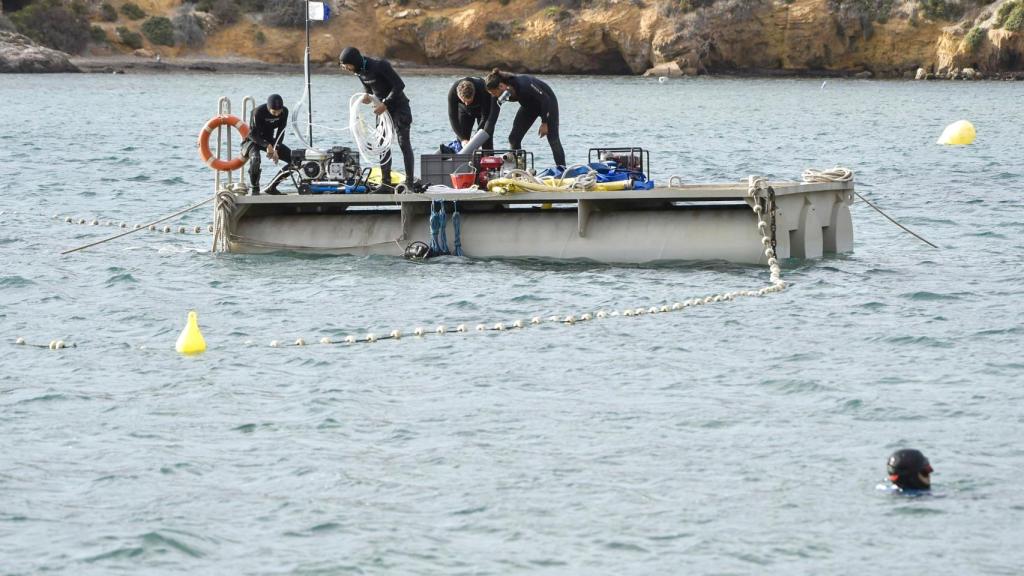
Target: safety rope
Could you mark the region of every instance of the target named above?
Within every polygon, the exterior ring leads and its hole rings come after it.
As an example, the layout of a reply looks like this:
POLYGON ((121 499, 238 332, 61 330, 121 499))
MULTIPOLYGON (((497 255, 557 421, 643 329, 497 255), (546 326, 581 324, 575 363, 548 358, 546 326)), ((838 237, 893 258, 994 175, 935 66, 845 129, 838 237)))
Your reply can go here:
POLYGON ((443 200, 431 200, 431 215, 429 221, 429 225, 431 241, 430 247, 432 256, 445 255, 450 254, 445 231, 446 227, 446 220, 445 209, 443 200))
POLYGON ((461 240, 461 215, 458 208, 458 201, 453 201, 453 209, 452 220, 455 237, 454 238, 454 255, 459 257, 463 256, 461 240))

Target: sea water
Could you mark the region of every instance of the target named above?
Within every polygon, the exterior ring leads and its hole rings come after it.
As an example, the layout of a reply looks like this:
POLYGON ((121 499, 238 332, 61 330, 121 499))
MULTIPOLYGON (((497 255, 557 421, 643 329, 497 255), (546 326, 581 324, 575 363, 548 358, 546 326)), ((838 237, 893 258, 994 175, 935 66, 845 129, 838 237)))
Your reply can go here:
MULTIPOLYGON (((658 315, 477 333, 473 325, 649 306, 767 284, 767 267, 698 262, 637 266, 445 257, 418 264, 388 257, 211 254, 211 235, 142 232, 67 256, 58 252, 118 232, 103 222, 144 223, 210 197, 214 175, 198 160, 195 137, 224 94, 240 112, 241 96, 281 93, 293 111, 303 82, 295 75, 5 75, 0 80, 5 126, 0 141, 0 574, 840 574, 1016 574, 1024 563, 1024 337, 1024 228, 1021 107, 1024 83, 734 79, 546 78, 559 96, 562 140, 570 161, 583 161, 593 146, 640 146, 650 150, 655 181, 675 175, 690 183, 738 181, 751 174, 795 180, 804 168, 850 167, 859 193, 940 247, 932 248, 904 233, 860 201, 852 207, 856 250, 850 255, 784 263, 785 292, 658 315), (922 449, 934 465, 934 497, 906 498, 878 490, 887 454, 902 446, 922 449), (194 308, 210 349, 199 357, 179 357, 173 343, 194 308), (935 145, 943 126, 961 118, 975 123, 979 140, 967 148, 935 145), (352 346, 314 344, 398 329, 404 339, 352 346), (430 332, 441 323, 449 327, 447 336, 409 337, 417 325, 430 332), (35 346, 57 339, 76 345, 61 352, 35 346), (270 348, 301 337, 309 346, 270 348)), ((455 76, 407 77, 417 155, 451 139, 444 97, 455 76)), ((314 79, 315 143, 346 146, 347 99, 359 86, 352 76, 314 79)), ((541 167, 551 164, 550 150, 533 128, 525 140, 541 167)), ((206 228, 213 216, 208 205, 169 225, 206 228)), ((503 108, 496 141, 504 143, 517 106, 503 108)))

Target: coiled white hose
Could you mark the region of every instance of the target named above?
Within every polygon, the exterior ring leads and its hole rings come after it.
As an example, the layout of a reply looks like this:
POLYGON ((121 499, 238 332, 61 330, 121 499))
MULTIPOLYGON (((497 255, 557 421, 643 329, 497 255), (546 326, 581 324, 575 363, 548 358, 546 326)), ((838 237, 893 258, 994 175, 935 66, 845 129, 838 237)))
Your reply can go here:
POLYGON ((363 160, 369 164, 378 165, 382 164, 390 158, 391 149, 395 135, 395 128, 390 113, 386 111, 377 116, 375 128, 371 131, 361 111, 362 106, 377 106, 381 101, 371 95, 371 103, 367 105, 363 104, 364 93, 357 93, 350 98, 349 119, 349 127, 351 134, 363 160))

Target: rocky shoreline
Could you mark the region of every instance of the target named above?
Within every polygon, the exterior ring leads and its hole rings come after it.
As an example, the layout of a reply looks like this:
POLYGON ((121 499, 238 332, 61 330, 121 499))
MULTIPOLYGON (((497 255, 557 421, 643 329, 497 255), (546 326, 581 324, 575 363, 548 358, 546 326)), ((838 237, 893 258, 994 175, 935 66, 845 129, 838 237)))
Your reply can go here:
MULTIPOLYGON (((139 51, 139 54, 98 56, 70 57, 68 64, 74 69, 59 69, 51 71, 111 74, 208 73, 255 73, 302 74, 302 65, 267 62, 249 58, 227 57, 160 58, 147 51, 139 51)), ((905 74, 899 77, 877 76, 865 70, 832 70, 755 68, 706 72, 700 75, 728 77, 759 78, 822 78, 937 80, 1024 80, 1024 72, 1010 72, 983 74, 971 68, 953 69, 943 74, 931 73, 920 67, 914 74, 905 74)), ((396 59, 395 65, 405 76, 483 74, 482 70, 462 67, 442 66, 429 66, 396 59)), ((683 78, 689 76, 673 66, 656 66, 644 73, 645 77, 683 78)), ((347 74, 337 66, 323 62, 313 64, 313 72, 319 75, 347 74)), ((21 70, 27 72, 48 70, 21 70)))
POLYGON ((59 73, 80 72, 79 68, 72 63, 66 53, 40 46, 27 37, 17 33, 0 30, 0 73, 59 73))

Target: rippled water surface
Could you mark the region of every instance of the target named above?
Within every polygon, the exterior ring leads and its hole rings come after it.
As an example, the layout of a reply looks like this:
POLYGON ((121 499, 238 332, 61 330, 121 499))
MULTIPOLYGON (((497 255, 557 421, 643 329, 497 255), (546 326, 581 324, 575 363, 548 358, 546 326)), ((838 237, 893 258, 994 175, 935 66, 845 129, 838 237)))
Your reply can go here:
MULTIPOLYGON (((298 76, 7 76, 0 78, 7 129, 0 134, 0 448, 0 573, 7 574, 619 574, 768 573, 1017 574, 1024 563, 1024 439, 1022 127, 1024 84, 720 79, 551 78, 561 102, 563 140, 570 159, 582 159, 591 145, 639 145, 651 148, 655 178, 713 182, 759 174, 793 179, 806 167, 848 166, 856 171, 858 191, 940 246, 937 251, 911 238, 859 202, 853 208, 857 251, 845 257, 785 263, 785 293, 652 316, 357 345, 269 348, 268 342, 363 334, 652 305, 767 283, 765 268, 704 262, 643 266, 443 258, 419 265, 392 258, 211 255, 209 235, 141 233, 66 257, 58 251, 110 235, 114 228, 66 224, 65 217, 144 223, 209 196, 213 178, 196 158, 195 135, 221 95, 283 93, 290 105, 302 90, 298 76), (907 445, 924 450, 936 468, 934 496, 908 499, 877 491, 888 452, 907 445), (181 358, 172 349, 188 309, 197 309, 210 350, 201 357, 181 358), (964 117, 980 132, 975 146, 948 149, 934 144, 943 126, 964 117), (78 346, 62 352, 13 344, 18 336, 35 345, 60 338, 78 346)), ((449 138, 443 98, 453 77, 413 77, 414 143, 421 154, 449 138)), ((317 122, 340 126, 356 81, 337 75, 316 80, 317 122)), ((207 208, 184 216, 181 224, 206 226, 212 214, 207 208)), ((545 165, 551 154, 533 134, 526 141, 545 165)), ((513 115, 505 112, 498 134, 507 134, 513 115)))

